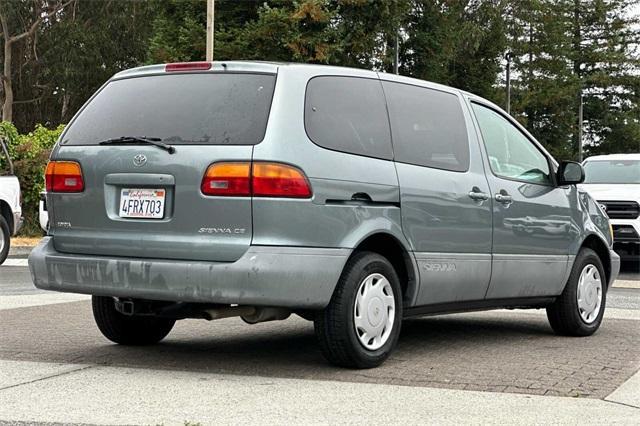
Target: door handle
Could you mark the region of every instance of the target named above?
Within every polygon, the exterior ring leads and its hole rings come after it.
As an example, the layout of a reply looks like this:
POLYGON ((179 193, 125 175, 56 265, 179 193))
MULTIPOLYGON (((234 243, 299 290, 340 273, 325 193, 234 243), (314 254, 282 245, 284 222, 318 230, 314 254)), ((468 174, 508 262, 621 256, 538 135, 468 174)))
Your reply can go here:
POLYGON ((489 199, 489 195, 487 193, 481 192, 481 190, 477 187, 473 187, 471 191, 467 195, 472 199, 476 201, 485 201, 489 199))
POLYGON ((504 204, 508 204, 512 203, 513 200, 511 196, 506 193, 501 193, 503 192, 496 194, 495 195, 495 200, 499 202, 504 204))
POLYGON ((362 192, 357 192, 359 193, 354 193, 351 197, 351 201, 371 202, 372 202, 372 199, 369 194, 362 192))

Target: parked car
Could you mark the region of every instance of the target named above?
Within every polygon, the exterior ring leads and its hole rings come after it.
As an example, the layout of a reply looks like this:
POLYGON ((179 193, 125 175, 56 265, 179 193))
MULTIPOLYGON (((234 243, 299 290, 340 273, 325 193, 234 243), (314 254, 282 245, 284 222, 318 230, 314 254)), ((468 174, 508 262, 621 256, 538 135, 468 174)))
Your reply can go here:
POLYGON ((241 317, 248 323, 283 319, 294 313, 313 321, 320 348, 330 363, 364 369, 382 364, 396 345, 403 317, 493 308, 546 308, 551 326, 558 334, 584 336, 594 333, 602 322, 608 288, 619 272, 619 258, 611 249, 612 237, 607 217, 588 195, 576 190, 584 175, 580 163, 557 162, 524 128, 494 104, 467 92, 419 80, 363 70, 324 66, 249 62, 205 62, 146 66, 119 73, 109 80, 72 119, 54 149, 46 173, 49 234, 32 252, 28 261, 37 288, 91 294, 96 325, 108 339, 121 344, 152 344, 165 338, 178 319, 241 317))
POLYGON ((49 222, 49 218, 46 201, 46 191, 40 192, 39 207, 39 224, 41 229, 45 235, 48 233, 49 222))
POLYGON ((614 238, 614 249, 623 259, 632 260, 640 263, 640 154, 614 154, 588 157, 583 163, 586 176, 581 188, 589 193, 601 206, 605 211, 610 219, 613 228, 614 238))
POLYGON ((14 173, 13 165, 4 139, 0 137, 0 265, 5 261, 8 256, 10 247, 10 237, 18 232, 22 224, 21 194, 19 182, 14 173))

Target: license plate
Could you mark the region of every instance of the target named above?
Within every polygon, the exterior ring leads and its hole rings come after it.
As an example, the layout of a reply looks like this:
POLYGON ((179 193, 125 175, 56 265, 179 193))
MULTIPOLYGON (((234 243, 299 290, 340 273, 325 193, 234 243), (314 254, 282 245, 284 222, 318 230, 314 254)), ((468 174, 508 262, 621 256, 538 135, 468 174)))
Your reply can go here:
POLYGON ((123 218, 132 218, 161 219, 164 217, 164 208, 166 191, 163 189, 146 189, 124 188, 121 191, 119 216, 123 218))

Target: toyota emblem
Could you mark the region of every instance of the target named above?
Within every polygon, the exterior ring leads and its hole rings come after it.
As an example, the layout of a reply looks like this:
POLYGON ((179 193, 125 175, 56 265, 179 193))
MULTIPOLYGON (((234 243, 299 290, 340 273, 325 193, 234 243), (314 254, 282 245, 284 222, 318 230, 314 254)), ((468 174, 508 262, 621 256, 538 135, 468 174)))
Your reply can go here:
POLYGON ((142 154, 139 154, 135 156, 133 160, 134 165, 140 167, 146 164, 147 160, 146 156, 142 154))

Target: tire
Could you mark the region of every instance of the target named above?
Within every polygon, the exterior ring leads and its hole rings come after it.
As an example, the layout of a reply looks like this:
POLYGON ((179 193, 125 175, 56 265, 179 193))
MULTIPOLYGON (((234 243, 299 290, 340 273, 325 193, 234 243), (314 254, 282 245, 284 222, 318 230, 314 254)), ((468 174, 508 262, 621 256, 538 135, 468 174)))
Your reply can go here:
MULTIPOLYGON (((596 332, 601 325, 604 314, 606 303, 607 285, 601 259, 593 250, 584 247, 578 254, 564 291, 556 300, 554 304, 547 308, 547 316, 551 326, 556 334, 568 336, 589 336, 596 332), (581 277, 584 272, 586 282, 600 282, 600 292, 601 298, 597 313, 592 313, 591 318, 584 318, 588 310, 581 313, 580 304, 577 300, 581 277)), ((593 293, 594 285, 582 291, 584 300, 591 301, 597 304, 597 289, 593 293)))
POLYGON ((124 345, 148 345, 157 343, 167 336, 175 324, 175 320, 150 316, 130 316, 124 315, 116 310, 113 297, 92 296, 92 308, 95 321, 100 331, 105 337, 113 342, 124 345))
POLYGON ((10 238, 11 232, 7 223, 4 217, 0 215, 0 265, 5 261, 8 256, 10 247, 10 238))
POLYGON ((314 322, 315 333, 322 353, 329 362, 338 366, 352 368, 372 368, 380 365, 386 360, 395 347, 400 333, 402 317, 402 293, 398 277, 393 267, 387 259, 378 254, 370 252, 358 252, 346 264, 330 302, 327 307, 316 315, 314 322), (371 326, 373 320, 376 324, 376 331, 370 334, 380 333, 379 339, 369 339, 363 328, 356 331, 356 324, 371 326), (371 294, 370 299, 364 299, 362 294, 371 294), (356 316, 357 309, 356 302, 358 302, 360 315, 356 316), (391 299, 394 305, 391 309, 391 299), (365 304, 367 309, 361 309, 365 304), (363 286, 367 287, 364 293, 363 286))

